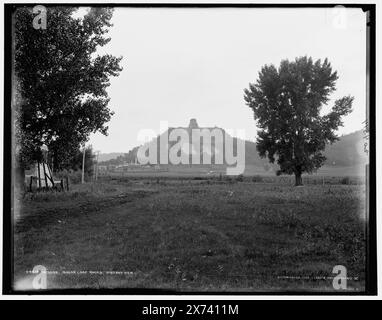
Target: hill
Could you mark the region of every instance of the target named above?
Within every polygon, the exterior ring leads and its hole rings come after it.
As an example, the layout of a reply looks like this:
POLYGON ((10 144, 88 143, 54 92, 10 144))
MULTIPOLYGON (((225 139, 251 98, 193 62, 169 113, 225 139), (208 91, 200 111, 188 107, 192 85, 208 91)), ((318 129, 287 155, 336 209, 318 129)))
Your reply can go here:
POLYGON ((107 162, 111 160, 116 160, 118 157, 123 156, 124 156, 124 153, 118 153, 115 152, 111 153, 100 153, 99 156, 99 162, 107 162))
MULTIPOLYGON (((327 159, 324 166, 335 167, 349 167, 367 164, 367 156, 363 149, 364 142, 362 129, 350 134, 341 136, 340 140, 331 145, 327 145, 324 154, 327 159)), ((266 172, 271 169, 272 172, 277 169, 277 165, 268 163, 270 162, 266 159, 261 159, 256 149, 256 143, 246 140, 245 143, 245 154, 246 166, 253 167, 259 167, 264 168, 266 172)), ((137 157, 137 153, 139 146, 132 148, 128 153, 116 153, 100 154, 100 162, 105 165, 113 164, 118 165, 135 162, 137 157)), ((214 140, 212 140, 211 150, 213 159, 215 154, 221 153, 224 154, 224 149, 214 144, 214 140)), ((191 119, 190 123, 188 127, 176 127, 179 128, 186 129, 191 137, 191 130, 195 128, 199 128, 195 119, 191 119)), ((172 130, 177 129, 173 127, 163 134, 159 137, 163 137, 167 134, 170 134, 172 130)), ((218 128, 225 133, 224 129, 213 127, 201 128, 211 130, 218 128)), ((233 138, 234 144, 234 152, 236 152, 236 138, 233 138)), ((177 142, 169 142, 169 148, 170 148, 177 142)), ((202 144, 200 154, 203 155, 203 146, 202 144)), ((194 151, 191 141, 191 153, 194 151)), ((158 145, 158 158, 159 156, 159 143, 158 145)), ((157 143, 153 141, 149 143, 157 143)))
POLYGON ((364 135, 362 129, 353 133, 346 135, 341 136, 339 141, 333 144, 326 147, 324 154, 327 159, 325 164, 329 166, 351 166, 368 163, 368 157, 364 150, 364 141, 363 137, 364 135))

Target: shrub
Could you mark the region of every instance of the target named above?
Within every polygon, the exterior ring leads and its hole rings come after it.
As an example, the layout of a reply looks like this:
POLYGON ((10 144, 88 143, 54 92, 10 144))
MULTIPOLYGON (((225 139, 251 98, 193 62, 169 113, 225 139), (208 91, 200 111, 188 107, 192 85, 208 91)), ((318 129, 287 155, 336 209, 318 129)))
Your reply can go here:
POLYGON ((241 182, 245 181, 244 180, 243 174, 241 174, 236 177, 236 181, 241 182))
POLYGON ((252 177, 252 182, 263 182, 263 178, 261 176, 257 175, 256 175, 252 177))
POLYGON ((225 176, 224 179, 225 177, 225 181, 227 181, 229 183, 233 183, 234 181, 231 176, 225 176))

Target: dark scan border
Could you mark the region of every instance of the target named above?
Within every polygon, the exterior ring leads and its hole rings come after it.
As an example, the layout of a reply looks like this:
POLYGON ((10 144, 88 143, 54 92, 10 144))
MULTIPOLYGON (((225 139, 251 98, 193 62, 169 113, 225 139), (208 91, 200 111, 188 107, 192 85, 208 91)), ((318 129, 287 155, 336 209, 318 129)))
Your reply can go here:
POLYGON ((341 5, 348 8, 360 8, 365 12, 369 11, 370 19, 368 25, 370 32, 370 37, 368 42, 369 50, 369 63, 370 85, 368 94, 370 99, 370 108, 369 127, 370 131, 369 146, 369 154, 370 158, 368 187, 369 195, 369 222, 367 226, 366 275, 364 292, 349 292, 345 291, 337 292, 285 291, 264 292, 260 291, 252 292, 186 292, 171 290, 126 288, 122 289, 58 289, 35 291, 15 291, 12 286, 13 280, 13 247, 12 200, 13 188, 12 165, 12 116, 11 109, 12 103, 11 99, 12 87, 12 13, 19 7, 26 6, 31 7, 38 4, 24 3, 18 4, 4 4, 4 131, 3 152, 4 156, 3 179, 3 294, 22 295, 56 295, 60 294, 69 295, 89 294, 102 295, 106 294, 121 295, 141 295, 145 294, 156 295, 249 295, 321 295, 342 296, 377 295, 377 253, 376 230, 376 132, 375 124, 376 98, 376 8, 375 4, 247 4, 226 3, 222 4, 200 3, 196 4, 154 3, 132 3, 128 4, 106 3, 102 4, 82 3, 61 3, 57 4, 39 3, 47 7, 56 6, 82 6, 105 7, 148 8, 332 8, 337 5, 341 5))

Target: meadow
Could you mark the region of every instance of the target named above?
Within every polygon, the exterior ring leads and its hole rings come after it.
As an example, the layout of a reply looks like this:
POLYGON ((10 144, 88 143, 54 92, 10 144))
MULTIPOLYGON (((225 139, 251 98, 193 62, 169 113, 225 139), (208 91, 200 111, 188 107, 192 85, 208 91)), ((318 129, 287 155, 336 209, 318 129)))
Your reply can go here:
POLYGON ((69 192, 49 192, 27 193, 17 201, 14 229, 14 280, 16 289, 29 289, 31 280, 30 272, 36 264, 45 266, 48 271, 48 289, 82 288, 140 288, 163 289, 185 292, 256 292, 333 291, 333 266, 344 265, 348 273, 347 291, 364 291, 365 280, 365 184, 339 178, 330 184, 310 183, 298 188, 284 181, 269 181, 263 177, 205 177, 195 176, 179 177, 163 176, 153 177, 133 175, 128 176, 105 176, 92 183, 72 185, 69 192))

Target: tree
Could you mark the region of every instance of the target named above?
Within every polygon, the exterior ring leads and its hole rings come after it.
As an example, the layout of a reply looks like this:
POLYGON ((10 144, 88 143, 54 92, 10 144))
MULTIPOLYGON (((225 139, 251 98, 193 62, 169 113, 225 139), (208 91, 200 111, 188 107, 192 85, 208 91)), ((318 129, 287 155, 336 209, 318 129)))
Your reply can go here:
POLYGON ((40 149, 42 145, 46 145, 52 153, 58 167, 70 157, 74 157, 81 145, 88 140, 90 134, 98 131, 106 135, 108 128, 106 124, 110 119, 113 113, 108 107, 109 99, 106 89, 110 84, 110 76, 117 76, 122 69, 119 64, 122 58, 118 58, 108 54, 102 55, 97 55, 97 49, 107 44, 111 40, 107 35, 108 29, 111 25, 112 9, 106 8, 93 8, 82 18, 75 18, 74 14, 77 9, 72 7, 47 7, 47 28, 34 29, 33 20, 36 16, 30 7, 17 8, 14 16, 15 34, 15 73, 17 93, 19 97, 16 101, 15 111, 16 125, 16 136, 19 146, 19 160, 22 166, 41 157, 40 149))
MULTIPOLYGON (((63 169, 77 171, 81 171, 82 169, 83 153, 83 146, 81 149, 77 149, 74 153, 70 158, 66 159, 60 163, 60 168, 58 169, 63 169)), ((85 174, 89 177, 93 175, 95 160, 96 156, 93 151, 93 149, 91 145, 89 145, 85 147, 85 174)))
POLYGON ((280 168, 276 174, 295 174, 295 185, 302 185, 302 172, 310 173, 322 166, 325 159, 322 153, 326 144, 335 142, 338 138, 335 133, 339 126, 343 125, 341 118, 351 112, 353 97, 347 96, 335 101, 333 107, 329 113, 321 115, 322 106, 329 101, 329 96, 335 89, 336 80, 338 79, 337 72, 333 72, 331 65, 327 59, 313 62, 312 58, 304 57, 296 58, 295 61, 282 60, 278 69, 273 65, 264 65, 259 73, 259 78, 255 84, 249 84, 249 89, 244 89, 244 98, 247 105, 253 110, 255 119, 259 128, 257 140, 257 149, 261 157, 267 157, 272 164, 276 161, 280 168))

